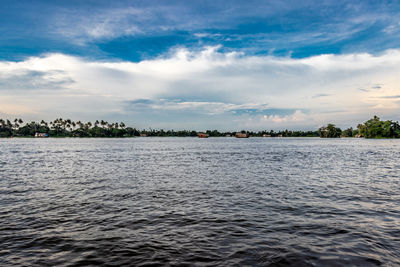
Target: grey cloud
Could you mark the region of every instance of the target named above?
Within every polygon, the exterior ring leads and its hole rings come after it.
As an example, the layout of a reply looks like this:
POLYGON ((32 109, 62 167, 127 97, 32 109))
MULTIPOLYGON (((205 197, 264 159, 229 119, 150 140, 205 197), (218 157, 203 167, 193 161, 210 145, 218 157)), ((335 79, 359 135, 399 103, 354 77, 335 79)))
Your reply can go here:
POLYGON ((136 100, 126 101, 125 105, 128 110, 157 110, 174 111, 197 112, 203 114, 213 115, 227 113, 239 115, 246 114, 252 115, 271 114, 287 115, 294 112, 296 109, 267 109, 268 104, 255 104, 253 103, 237 104, 227 102, 207 101, 203 101, 199 100, 195 101, 191 101, 179 99, 161 99, 157 100, 143 99, 138 99, 136 100))
POLYGON ((65 71, 58 70, 48 71, 46 72, 42 71, 30 70, 22 69, 22 70, 11 72, 13 73, 4 73, 0 74, 0 90, 30 90, 53 89, 62 89, 66 86, 75 82, 73 79, 67 76, 65 71))
POLYGON ((400 95, 393 95, 389 96, 383 96, 377 98, 388 99, 396 99, 400 98, 400 95))
POLYGON ((329 96, 333 95, 331 94, 317 94, 311 97, 313 98, 317 98, 329 96))
POLYGON ((136 104, 141 104, 146 105, 154 103, 154 101, 147 99, 139 99, 130 101, 129 100, 129 104, 135 105, 136 104))

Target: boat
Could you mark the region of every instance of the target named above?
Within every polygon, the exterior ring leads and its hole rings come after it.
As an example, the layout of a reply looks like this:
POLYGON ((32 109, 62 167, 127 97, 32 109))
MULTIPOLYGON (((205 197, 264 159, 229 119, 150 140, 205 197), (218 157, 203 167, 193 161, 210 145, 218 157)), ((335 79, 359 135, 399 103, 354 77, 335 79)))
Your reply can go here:
POLYGON ((197 137, 202 138, 208 138, 209 136, 209 135, 205 133, 200 132, 196 134, 199 136, 197 137))
POLYGON ((235 135, 236 138, 249 138, 249 135, 247 133, 243 133, 237 132, 235 135))
POLYGON ((47 133, 40 133, 36 132, 35 134, 35 138, 45 138, 49 137, 49 134, 47 133))

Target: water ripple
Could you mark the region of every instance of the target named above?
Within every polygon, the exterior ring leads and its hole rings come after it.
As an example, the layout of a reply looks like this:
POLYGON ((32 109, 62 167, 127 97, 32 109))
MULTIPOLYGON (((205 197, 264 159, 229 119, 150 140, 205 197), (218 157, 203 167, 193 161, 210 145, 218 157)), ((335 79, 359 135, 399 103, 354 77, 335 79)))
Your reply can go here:
POLYGON ((400 140, 323 139, 313 138, 252 138, 243 140, 232 138, 137 138, 129 139, 0 139, 0 266, 122 266, 324 266, 400 266, 400 163, 400 140))

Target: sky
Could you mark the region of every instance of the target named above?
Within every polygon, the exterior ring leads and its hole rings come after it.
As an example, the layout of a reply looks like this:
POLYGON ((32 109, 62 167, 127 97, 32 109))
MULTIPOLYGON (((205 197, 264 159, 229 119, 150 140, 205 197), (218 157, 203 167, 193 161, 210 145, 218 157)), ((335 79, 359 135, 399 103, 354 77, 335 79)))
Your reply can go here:
POLYGON ((257 130, 272 129, 313 130, 328 123, 333 123, 343 128, 354 127, 375 115, 383 119, 400 120, 400 1, 354 1, 296 0, 194 1, 154 0, 112 1, 90 0, 48 1, 0 0, 0 118, 21 118, 25 121, 62 118, 85 121, 105 120, 119 122, 141 129, 180 129, 257 130))

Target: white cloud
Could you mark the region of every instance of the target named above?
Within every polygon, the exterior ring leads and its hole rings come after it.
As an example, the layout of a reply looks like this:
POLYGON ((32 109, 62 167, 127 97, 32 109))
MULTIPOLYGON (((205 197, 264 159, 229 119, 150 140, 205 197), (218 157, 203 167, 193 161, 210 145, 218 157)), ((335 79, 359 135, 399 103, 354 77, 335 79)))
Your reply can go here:
POLYGON ((400 29, 400 22, 398 21, 396 22, 395 22, 389 25, 383 29, 383 33, 384 32, 388 34, 392 34, 396 32, 400 29))
POLYGON ((135 22, 139 16, 142 21, 151 18, 146 10, 132 7, 127 7, 125 8, 117 8, 105 10, 94 10, 89 14, 84 14, 74 11, 73 13, 69 10, 60 10, 51 20, 54 33, 65 37, 77 44, 83 44, 88 41, 95 39, 106 39, 115 38, 121 36, 135 35, 142 32, 141 30, 135 22))
POLYGON ((278 123, 285 122, 303 122, 310 118, 300 110, 296 110, 292 115, 281 116, 277 115, 264 115, 262 119, 268 122, 278 123))
MULTIPOLYGON (((127 107, 126 102, 142 99, 148 99, 152 101, 145 109, 161 110, 167 114, 171 112, 170 120, 183 126, 188 117, 178 115, 189 112, 203 116, 223 116, 222 128, 234 128, 241 123, 255 128, 289 126, 293 123, 299 127, 315 127, 331 121, 344 126, 354 125, 375 114, 386 116, 390 119, 399 119, 398 111, 400 107, 398 99, 383 96, 400 95, 400 50, 389 50, 379 55, 363 54, 331 55, 323 55, 300 59, 286 57, 260 56, 247 56, 241 53, 219 53, 217 47, 208 47, 201 51, 194 52, 183 49, 174 50, 167 56, 135 63, 131 62, 117 62, 89 61, 82 58, 60 54, 50 54, 39 57, 32 57, 20 62, 0 61, 0 71, 2 79, 0 83, 1 100, 6 98, 13 103, 12 111, 3 105, 0 109, 3 113, 16 114, 17 107, 21 105, 20 113, 31 116, 31 110, 37 111, 37 118, 46 117, 50 119, 61 116, 80 116, 93 120, 104 116, 116 118, 122 117, 140 125, 145 123, 140 114, 140 107, 135 110, 135 118, 128 119, 133 107, 127 107), (252 114, 235 114, 234 110, 251 109, 260 111, 252 114), (279 110, 293 110, 293 115, 279 114, 279 110), (270 114, 262 114, 262 110, 268 110, 270 114)), ((205 120, 198 123, 207 126, 205 120)), ((152 122, 158 123, 155 117, 152 122)), ((166 125, 165 119, 162 125, 166 125)))

